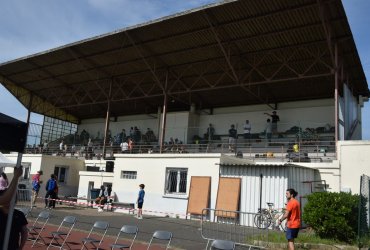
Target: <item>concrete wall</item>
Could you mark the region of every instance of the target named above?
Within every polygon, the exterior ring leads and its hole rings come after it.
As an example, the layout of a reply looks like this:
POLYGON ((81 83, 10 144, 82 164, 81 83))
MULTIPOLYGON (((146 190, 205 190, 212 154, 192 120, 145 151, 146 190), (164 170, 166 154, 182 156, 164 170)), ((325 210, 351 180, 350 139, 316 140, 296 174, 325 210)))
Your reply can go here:
POLYGON ((210 201, 211 207, 215 206, 218 185, 219 171, 220 154, 188 154, 184 155, 174 154, 163 155, 155 154, 147 155, 116 155, 116 157, 113 177, 108 173, 89 172, 80 172, 79 196, 88 196, 88 183, 93 181, 98 186, 104 182, 110 182, 111 178, 113 184, 112 188, 117 200, 121 202, 126 202, 135 203, 137 198, 139 188, 138 186, 142 183, 146 185, 145 189, 146 195, 145 194, 144 210, 149 210, 154 211, 153 214, 160 215, 165 215, 158 212, 168 212, 170 216, 185 216, 187 208, 191 176, 211 176, 211 194, 210 201), (184 168, 188 169, 186 194, 165 194, 166 172, 166 168, 184 168), (121 179, 121 171, 137 171, 137 179, 121 179))
MULTIPOLYGON (((294 126, 301 126, 302 128, 311 127, 315 128, 327 124, 327 123, 334 127, 334 101, 331 99, 322 99, 324 100, 306 101, 283 103, 279 103, 277 113, 280 117, 280 121, 278 124, 278 131, 285 131, 294 126)), ((252 128, 251 133, 260 133, 265 129, 266 120, 270 117, 264 114, 265 112, 271 114, 272 110, 266 105, 254 105, 252 106, 244 106, 213 109, 213 116, 201 113, 199 126, 202 133, 205 133, 209 123, 214 124, 216 134, 227 134, 231 124, 234 124, 239 133, 241 134, 243 130, 243 125, 246 119, 250 121, 252 128)))
POLYGON ((340 161, 341 172, 340 185, 341 190, 346 191, 352 191, 352 193, 359 193, 360 183, 360 176, 363 174, 370 176, 370 141, 339 141, 338 144, 338 154, 340 161))
POLYGON ((80 171, 79 174, 79 178, 78 197, 81 197, 90 198, 90 188, 98 188, 105 183, 113 183, 113 173, 102 172, 98 172, 80 171))
MULTIPOLYGON (((30 180, 22 180, 19 182, 27 185, 27 188, 32 188, 31 186, 32 176, 36 174, 38 170, 43 170, 43 176, 40 177, 43 182, 40 189, 39 195, 43 197, 46 193, 45 189, 45 185, 51 174, 53 174, 56 166, 64 166, 68 167, 67 177, 65 183, 59 183, 59 195, 69 195, 76 196, 78 189, 79 177, 78 172, 84 169, 85 165, 84 161, 75 158, 59 157, 57 156, 24 154, 22 158, 22 164, 30 166, 30 180)), ((5 156, 14 161, 18 160, 17 159, 17 154, 9 154, 5 156)), ((12 172, 13 170, 8 168, 7 171, 12 172)))

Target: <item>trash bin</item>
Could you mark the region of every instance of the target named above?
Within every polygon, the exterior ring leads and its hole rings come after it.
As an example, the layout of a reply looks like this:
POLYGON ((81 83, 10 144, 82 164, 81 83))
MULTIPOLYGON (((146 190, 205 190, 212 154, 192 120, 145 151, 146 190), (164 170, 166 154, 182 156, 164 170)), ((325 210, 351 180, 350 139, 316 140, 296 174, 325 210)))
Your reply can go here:
POLYGON ((90 192, 90 199, 95 199, 99 196, 100 190, 101 189, 91 189, 90 192))

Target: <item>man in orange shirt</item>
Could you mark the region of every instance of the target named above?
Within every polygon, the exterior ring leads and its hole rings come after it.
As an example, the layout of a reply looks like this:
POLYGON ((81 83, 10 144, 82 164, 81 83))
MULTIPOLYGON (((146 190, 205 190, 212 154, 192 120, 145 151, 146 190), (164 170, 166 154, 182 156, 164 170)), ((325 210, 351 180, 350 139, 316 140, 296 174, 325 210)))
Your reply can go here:
POLYGON ((286 197, 288 201, 286 208, 286 211, 282 218, 278 221, 280 225, 283 220, 287 219, 287 226, 286 237, 288 241, 288 245, 290 250, 294 250, 294 239, 297 238, 299 229, 300 227, 300 216, 301 218, 300 210, 300 206, 299 202, 295 199, 298 193, 293 189, 287 189, 286 193, 286 197))

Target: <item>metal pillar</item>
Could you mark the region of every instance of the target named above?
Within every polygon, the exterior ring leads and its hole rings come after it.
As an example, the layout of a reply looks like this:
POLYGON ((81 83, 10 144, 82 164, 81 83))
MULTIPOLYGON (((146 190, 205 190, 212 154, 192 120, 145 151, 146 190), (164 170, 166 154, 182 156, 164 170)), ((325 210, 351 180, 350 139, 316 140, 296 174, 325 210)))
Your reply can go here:
POLYGON ((110 110, 111 100, 112 88, 112 84, 113 80, 112 82, 111 80, 109 88, 108 102, 106 118, 105 127, 104 137, 103 146, 103 156, 102 154, 103 160, 106 156, 106 144, 109 127, 110 117, 110 110))
POLYGON ((161 106, 158 106, 157 115, 157 120, 158 118, 157 125, 157 135, 159 147, 161 144, 160 145, 161 133, 161 115, 162 109, 161 111, 161 106))
MULTIPOLYGON (((3 248, 1 249, 8 249, 9 240, 12 222, 14 211, 15 204, 17 191, 18 191, 18 187, 16 187, 16 191, 14 193, 9 205, 9 209, 7 221, 5 234, 4 237, 3 248)), ((27 143, 28 131, 30 120, 31 108, 33 99, 33 95, 31 93, 28 107, 27 118, 27 133, 25 143, 25 147, 27 143)), ((16 165, 17 168, 21 167, 23 152, 18 152, 18 155, 16 165)))
POLYGON ((339 120, 338 113, 338 92, 339 78, 339 74, 338 65, 339 67, 338 58, 338 46, 336 42, 335 47, 335 90, 334 94, 335 104, 335 143, 337 146, 338 138, 339 140, 338 135, 339 131, 338 124, 339 120))
POLYGON ((160 146, 160 153, 162 153, 163 148, 164 144, 165 134, 166 123, 167 107, 167 95, 168 94, 164 93, 163 114, 162 115, 161 129, 160 146))
POLYGON ((160 153, 162 153, 164 143, 165 135, 166 124, 167 106, 167 98, 168 96, 166 90, 167 90, 168 82, 168 71, 166 74, 165 85, 163 89, 164 94, 163 111, 161 127, 160 147, 160 153))

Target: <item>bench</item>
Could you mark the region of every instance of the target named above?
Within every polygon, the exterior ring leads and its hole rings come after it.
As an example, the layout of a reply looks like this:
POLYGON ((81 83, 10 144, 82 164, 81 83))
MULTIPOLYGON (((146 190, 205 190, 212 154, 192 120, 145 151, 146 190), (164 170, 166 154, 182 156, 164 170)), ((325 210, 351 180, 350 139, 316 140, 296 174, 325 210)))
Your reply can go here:
POLYGON ((121 202, 113 201, 109 203, 108 202, 107 210, 110 205, 110 210, 113 211, 113 209, 118 208, 123 208, 128 210, 129 212, 129 214, 134 214, 135 208, 135 203, 125 202, 121 202))

